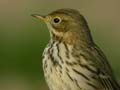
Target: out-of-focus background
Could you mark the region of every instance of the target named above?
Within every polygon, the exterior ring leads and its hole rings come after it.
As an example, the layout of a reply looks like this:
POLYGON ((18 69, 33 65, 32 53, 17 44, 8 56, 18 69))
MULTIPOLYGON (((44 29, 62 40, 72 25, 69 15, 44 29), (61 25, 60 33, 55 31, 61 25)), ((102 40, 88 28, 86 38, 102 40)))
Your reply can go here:
POLYGON ((118 80, 119 82, 120 80, 120 0, 0 0, 0 90, 48 90, 47 86, 44 79, 42 68, 42 53, 49 39, 49 33, 45 24, 34 18, 29 15, 36 13, 37 13, 45 15, 50 12, 57 9, 62 8, 72 8, 77 9, 84 15, 88 22, 94 39, 98 46, 100 46, 106 55, 111 65, 118 80))

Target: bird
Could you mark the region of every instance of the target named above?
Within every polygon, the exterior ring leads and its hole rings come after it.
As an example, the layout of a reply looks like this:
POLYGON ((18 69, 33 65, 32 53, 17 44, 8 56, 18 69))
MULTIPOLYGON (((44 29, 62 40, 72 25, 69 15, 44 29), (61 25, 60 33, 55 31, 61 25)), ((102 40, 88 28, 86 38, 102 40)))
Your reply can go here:
POLYGON ((50 14, 44 15, 36 14, 32 14, 32 16, 38 19, 44 21, 47 26, 50 33, 50 39, 43 53, 43 68, 45 79, 47 83, 50 90, 120 90, 120 86, 116 79, 110 64, 109 63, 105 55, 101 49, 96 45, 92 37, 90 29, 87 22, 85 18, 78 10, 74 9, 66 8, 62 8, 64 9, 58 9, 49 13, 50 14))

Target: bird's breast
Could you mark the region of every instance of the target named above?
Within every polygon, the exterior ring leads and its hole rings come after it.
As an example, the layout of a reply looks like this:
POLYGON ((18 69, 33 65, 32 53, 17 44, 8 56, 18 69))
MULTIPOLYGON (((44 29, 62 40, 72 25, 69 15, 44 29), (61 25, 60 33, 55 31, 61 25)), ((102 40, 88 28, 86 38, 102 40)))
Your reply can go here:
POLYGON ((87 65, 87 63, 84 57, 76 57, 72 54, 76 53, 75 51, 74 53, 73 46, 71 46, 65 43, 63 43, 52 41, 46 48, 43 55, 44 56, 43 63, 43 68, 45 77, 48 84, 51 89, 52 90, 80 90, 80 88, 86 86, 86 88, 92 88, 88 90, 95 90, 94 88, 89 86, 89 84, 87 87, 85 82, 89 82, 90 81, 90 77, 87 76, 91 76, 92 72, 89 69, 93 70, 91 69, 93 68, 89 68, 88 70, 88 67, 84 65, 82 65, 82 64, 86 64, 87 65), (80 62, 79 64, 80 59, 83 62, 80 67, 80 62))

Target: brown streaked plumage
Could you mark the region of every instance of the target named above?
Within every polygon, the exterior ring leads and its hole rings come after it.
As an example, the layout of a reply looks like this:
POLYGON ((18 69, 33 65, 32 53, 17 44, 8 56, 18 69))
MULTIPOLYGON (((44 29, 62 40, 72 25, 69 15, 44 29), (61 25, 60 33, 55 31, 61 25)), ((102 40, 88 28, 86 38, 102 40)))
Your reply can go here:
POLYGON ((117 82, 113 74, 111 67, 102 51, 97 47, 92 38, 89 28, 85 19, 77 10, 71 9, 59 9, 45 16, 37 15, 32 15, 44 21, 47 25, 50 32, 51 37, 49 44, 45 49, 44 54, 43 52, 44 57, 43 62, 43 67, 45 78, 47 82, 50 89, 51 90, 120 90, 120 87, 117 82))
POLYGON ((59 33, 59 31, 64 32, 65 37, 66 38, 62 38, 67 40, 63 40, 66 41, 68 40, 70 43, 71 41, 72 40, 72 42, 76 40, 80 40, 78 41, 82 42, 86 43, 87 42, 84 42, 84 39, 86 39, 88 44, 89 43, 93 43, 92 40, 88 26, 86 21, 82 15, 80 14, 79 13, 77 10, 67 9, 62 9, 55 11, 47 15, 50 16, 53 18, 56 17, 56 16, 61 18, 62 20, 61 24, 54 26, 56 25, 52 25, 54 29, 58 31, 59 33), (70 32, 66 33, 65 32, 69 31, 70 32), (73 38, 73 41, 72 39, 73 38))

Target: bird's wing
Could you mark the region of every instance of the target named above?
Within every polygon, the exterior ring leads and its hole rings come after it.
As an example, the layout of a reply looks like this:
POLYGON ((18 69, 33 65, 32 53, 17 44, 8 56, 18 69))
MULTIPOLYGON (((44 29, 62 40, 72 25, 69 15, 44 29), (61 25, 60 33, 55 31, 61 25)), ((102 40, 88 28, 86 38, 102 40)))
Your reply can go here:
POLYGON ((93 56, 96 58, 98 65, 97 63, 98 67, 97 65, 99 72, 98 70, 98 75, 100 80, 103 87, 104 88, 106 89, 104 90, 120 90, 120 87, 115 79, 115 78, 112 71, 111 67, 108 62, 105 55, 104 54, 99 48, 100 47, 95 46, 93 50, 94 54, 93 56))
POLYGON ((103 87, 104 88, 106 89, 104 90, 120 90, 120 87, 116 81, 113 77, 107 75, 100 72, 99 74, 99 78, 101 83, 103 87))
POLYGON ((105 90, 120 90, 120 87, 114 77, 111 67, 108 62, 103 52, 96 46, 93 47, 92 47, 89 49, 85 50, 85 51, 84 55, 88 55, 86 56, 90 59, 94 66, 98 71, 97 75, 99 78, 100 82, 102 85, 104 89, 105 90))

